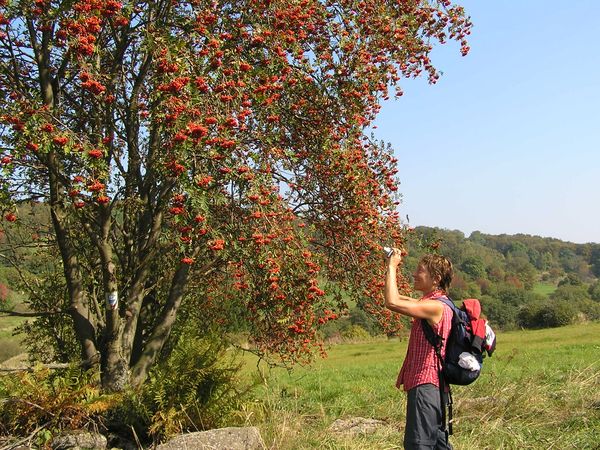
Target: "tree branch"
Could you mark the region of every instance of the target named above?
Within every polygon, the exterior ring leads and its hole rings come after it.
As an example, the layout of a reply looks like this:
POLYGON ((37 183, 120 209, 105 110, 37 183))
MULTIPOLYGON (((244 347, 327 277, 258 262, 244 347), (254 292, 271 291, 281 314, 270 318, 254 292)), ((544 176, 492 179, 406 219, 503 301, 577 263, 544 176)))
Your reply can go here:
POLYGON ((1 317, 45 317, 63 314, 67 316, 68 312, 60 310, 54 311, 49 311, 27 312, 21 312, 8 310, 0 309, 0 314, 4 314, 0 316, 1 317))

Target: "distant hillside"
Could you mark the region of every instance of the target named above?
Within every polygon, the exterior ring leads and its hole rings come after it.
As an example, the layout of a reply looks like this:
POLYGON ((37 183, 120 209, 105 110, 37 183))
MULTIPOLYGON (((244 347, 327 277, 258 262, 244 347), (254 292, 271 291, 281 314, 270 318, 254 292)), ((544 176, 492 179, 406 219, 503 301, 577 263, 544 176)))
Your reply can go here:
POLYGON ((485 234, 475 230, 468 238, 461 231, 427 227, 416 227, 413 234, 416 239, 411 239, 411 244, 422 242, 431 243, 440 242, 440 251, 455 259, 457 263, 462 263, 464 259, 470 256, 485 258, 497 258, 501 255, 505 258, 524 258, 539 272, 552 272, 552 277, 558 277, 569 272, 575 274, 581 278, 589 280, 600 277, 600 244, 577 244, 553 238, 546 238, 524 234, 508 235, 495 235, 485 234))
POLYGON ((466 237, 461 231, 427 227, 417 227, 410 233, 407 245, 409 254, 405 262, 405 274, 409 275, 423 254, 434 251, 449 257, 453 262, 455 274, 450 294, 455 300, 471 297, 481 298, 487 305, 486 312, 490 318, 505 328, 554 326, 579 320, 600 320, 600 244, 577 244, 556 239, 522 234, 512 235, 488 235, 477 231, 466 237))

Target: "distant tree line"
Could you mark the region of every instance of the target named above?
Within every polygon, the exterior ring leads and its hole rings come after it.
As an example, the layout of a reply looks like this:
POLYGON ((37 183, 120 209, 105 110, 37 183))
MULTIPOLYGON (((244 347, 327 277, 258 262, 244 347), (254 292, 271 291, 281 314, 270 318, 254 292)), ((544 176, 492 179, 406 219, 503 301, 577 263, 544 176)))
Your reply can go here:
POLYGON ((600 319, 600 243, 577 244, 556 239, 523 234, 511 235, 490 235, 476 231, 467 237, 461 231, 417 226, 413 231, 404 268, 405 275, 409 277, 422 254, 433 251, 446 255, 452 260, 454 267, 454 279, 449 294, 456 302, 466 298, 480 298, 487 318, 500 329, 555 327, 581 321, 600 319))

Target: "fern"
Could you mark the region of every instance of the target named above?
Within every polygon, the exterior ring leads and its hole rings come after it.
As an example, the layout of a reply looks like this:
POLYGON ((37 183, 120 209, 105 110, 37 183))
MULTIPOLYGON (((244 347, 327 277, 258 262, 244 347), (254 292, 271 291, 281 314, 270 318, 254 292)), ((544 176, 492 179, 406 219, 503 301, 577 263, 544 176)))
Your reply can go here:
POLYGON ((195 327, 188 326, 178 334, 175 342, 171 344, 168 354, 151 372, 145 384, 138 391, 130 392, 125 400, 113 417, 113 421, 128 424, 134 427, 138 435, 159 440, 186 431, 195 431, 219 426, 231 419, 232 413, 238 409, 244 398, 237 375, 240 367, 231 353, 227 351, 227 343, 221 337, 211 334, 203 336, 195 327))
POLYGON ((7 375, 0 378, 0 396, 3 400, 0 406, 0 432, 17 436, 27 436, 42 425, 46 430, 52 433, 68 429, 97 428, 102 422, 102 415, 114 407, 117 397, 103 394, 100 390, 98 373, 94 371, 83 371, 76 367, 58 371, 53 371, 37 366, 33 371, 7 375))

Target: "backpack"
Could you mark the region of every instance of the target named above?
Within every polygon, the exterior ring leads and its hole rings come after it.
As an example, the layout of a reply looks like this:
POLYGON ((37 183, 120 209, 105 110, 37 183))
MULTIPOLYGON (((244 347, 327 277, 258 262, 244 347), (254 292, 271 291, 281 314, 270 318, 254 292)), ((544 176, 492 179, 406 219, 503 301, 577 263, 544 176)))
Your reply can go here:
POLYGON ((439 297, 438 300, 449 306, 453 313, 451 329, 448 339, 445 357, 442 361, 440 353, 443 338, 436 334, 426 320, 421 321, 426 338, 434 348, 441 362, 444 381, 448 384, 467 385, 475 381, 480 375, 485 351, 490 357, 495 349, 495 335, 485 320, 480 318, 481 308, 479 300, 475 299, 464 300, 461 308, 457 308, 448 297, 439 297), (486 341, 486 334, 491 335, 486 341))
POLYGON ((485 353, 491 357, 496 345, 496 339, 495 334, 485 319, 480 319, 481 307, 479 300, 475 299, 468 299, 464 300, 461 308, 457 308, 449 297, 440 297, 436 299, 447 305, 452 311, 452 322, 447 344, 445 358, 441 357, 442 338, 434 332, 430 324, 425 320, 421 320, 422 328, 427 339, 434 348, 440 364, 439 376, 440 380, 439 386, 442 403, 442 411, 443 423, 446 423, 446 406, 448 406, 448 414, 447 435, 452 435, 452 398, 450 384, 467 385, 475 381, 480 375, 485 353), (443 403, 445 386, 447 386, 447 405, 443 403))

